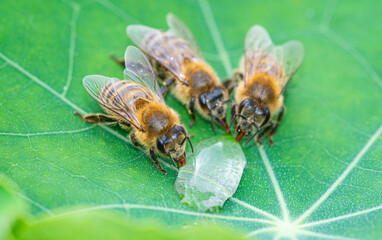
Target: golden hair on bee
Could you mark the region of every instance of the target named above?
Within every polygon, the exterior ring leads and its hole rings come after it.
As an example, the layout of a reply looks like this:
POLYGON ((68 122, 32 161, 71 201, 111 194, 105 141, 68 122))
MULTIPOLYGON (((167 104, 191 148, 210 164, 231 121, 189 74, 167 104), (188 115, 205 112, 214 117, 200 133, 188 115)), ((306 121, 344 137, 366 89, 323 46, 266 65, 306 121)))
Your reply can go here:
POLYGON ((167 22, 170 28, 166 33, 162 31, 142 25, 131 25, 127 27, 127 33, 133 42, 151 58, 154 65, 158 65, 157 71, 163 73, 162 76, 165 80, 161 91, 164 96, 171 85, 171 92, 177 99, 188 107, 188 111, 192 118, 192 122, 188 125, 191 127, 196 121, 194 111, 196 110, 204 119, 210 119, 215 130, 215 120, 228 132, 229 132, 225 114, 226 110, 226 105, 229 101, 227 91, 220 81, 219 77, 211 67, 205 60, 191 32, 184 23, 172 14, 167 14, 167 22))
POLYGON ((132 142, 135 146, 140 147, 147 152, 154 164, 162 173, 166 174, 158 160, 156 154, 170 158, 175 166, 181 167, 186 163, 185 144, 187 139, 192 148, 191 142, 178 114, 172 109, 167 106, 161 93, 153 70, 147 58, 136 48, 131 46, 126 49, 125 56, 125 69, 124 74, 125 80, 121 80, 114 78, 110 78, 98 75, 90 75, 85 77, 83 82, 85 88, 91 97, 95 99, 108 114, 90 114, 83 116, 76 112, 77 115, 86 122, 92 123, 119 124, 121 127, 132 130, 129 135, 132 142))
MULTIPOLYGON (((268 134, 269 143, 273 146, 273 137, 276 132, 284 114, 283 96, 282 94, 288 82, 302 63, 304 52, 302 44, 297 41, 290 41, 280 46, 275 46, 271 40, 266 30, 258 25, 254 25, 248 32, 246 37, 244 46, 245 54, 241 61, 240 70, 235 72, 231 81, 227 83, 227 86, 233 86, 238 81, 235 97, 236 104, 232 106, 231 113, 232 117, 230 127, 235 123, 236 127, 237 135, 236 139, 239 143, 243 137, 248 136, 252 131, 256 131, 249 138, 246 143, 247 144, 257 135, 256 140, 260 145, 263 137, 268 134)), ((232 88, 228 90, 231 92, 232 88)))

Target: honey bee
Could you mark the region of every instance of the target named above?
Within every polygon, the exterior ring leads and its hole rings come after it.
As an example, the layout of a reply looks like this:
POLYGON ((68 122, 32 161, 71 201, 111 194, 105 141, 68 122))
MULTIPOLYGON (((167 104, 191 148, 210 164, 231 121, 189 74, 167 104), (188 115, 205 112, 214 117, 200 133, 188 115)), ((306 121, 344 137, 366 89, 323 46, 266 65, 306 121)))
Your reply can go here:
POLYGON ((172 14, 167 14, 167 22, 170 28, 167 32, 162 31, 142 25, 131 25, 127 27, 127 33, 131 40, 151 58, 159 67, 159 72, 164 69, 167 78, 164 82, 161 90, 163 95, 165 95, 169 86, 171 85, 171 92, 177 99, 188 107, 188 111, 192 118, 192 122, 188 125, 191 127, 196 121, 194 109, 198 111, 200 115, 206 119, 210 119, 214 129, 216 132, 215 120, 229 133, 229 129, 225 119, 226 103, 230 101, 228 98, 228 93, 215 72, 205 60, 191 32, 184 23, 172 14))
POLYGON ((275 46, 272 42, 268 33, 263 27, 255 24, 248 32, 246 36, 244 47, 245 52, 240 64, 240 70, 234 74, 232 82, 242 79, 238 84, 235 95, 236 104, 232 106, 231 113, 231 126, 235 121, 238 134, 236 139, 239 143, 243 137, 247 136, 254 130, 254 134, 249 138, 245 144, 249 143, 257 134, 262 129, 264 130, 257 136, 256 141, 261 145, 261 139, 268 133, 269 144, 273 145, 273 137, 277 130, 284 113, 283 96, 282 94, 288 82, 302 63, 304 52, 303 45, 297 41, 290 41, 280 46, 275 46), (273 120, 277 114, 275 121, 273 120))
POLYGON ((161 92, 153 70, 148 60, 140 50, 132 46, 126 48, 125 56, 125 61, 124 80, 96 75, 92 75, 86 76, 83 80, 84 87, 91 97, 95 99, 108 114, 89 114, 82 117, 77 111, 76 113, 83 121, 92 123, 118 124, 123 128, 131 128, 130 138, 133 144, 142 148, 147 152, 156 167, 164 174, 167 174, 158 161, 156 153, 170 158, 176 167, 176 161, 181 168, 186 162, 185 143, 187 139, 193 152, 192 144, 185 128, 182 124, 179 115, 172 109, 167 106, 161 92))

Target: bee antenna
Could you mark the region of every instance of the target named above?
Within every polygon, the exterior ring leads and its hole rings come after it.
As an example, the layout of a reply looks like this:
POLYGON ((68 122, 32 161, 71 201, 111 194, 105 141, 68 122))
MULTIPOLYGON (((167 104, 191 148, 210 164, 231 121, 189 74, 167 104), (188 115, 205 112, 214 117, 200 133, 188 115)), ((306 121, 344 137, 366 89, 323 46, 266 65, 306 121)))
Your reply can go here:
POLYGON ((246 117, 244 115, 240 114, 235 114, 238 116, 242 118, 246 119, 246 117))
POLYGON ((231 117, 231 121, 229 126, 229 130, 233 124, 235 117, 239 116, 236 114, 231 117))
POLYGON ((184 136, 186 137, 182 140, 181 145, 183 145, 185 141, 188 137, 189 136, 184 136))
POLYGON ((236 114, 232 116, 229 128, 231 128, 232 125, 234 121, 233 121, 236 117, 240 116, 239 117, 246 119, 247 118, 243 115, 239 113, 236 114))
POLYGON ((257 135, 260 130, 260 128, 257 124, 253 122, 252 124, 257 128, 257 131, 248 139, 244 145, 246 145, 257 135))
POLYGON ((232 99, 227 99, 221 102, 222 106, 224 104, 226 104, 232 101, 232 99))
POLYGON ((192 152, 193 154, 194 150, 193 146, 189 137, 187 135, 187 139, 190 145, 192 152))
POLYGON ((171 151, 173 151, 171 150, 173 149, 169 150, 169 152, 167 152, 168 157, 170 158, 174 166, 177 167, 175 160, 171 157, 170 152, 171 151))
POLYGON ((270 117, 270 112, 268 108, 266 107, 264 107, 263 110, 265 111, 266 117, 264 121, 261 125, 262 127, 264 125, 269 121, 270 117))
POLYGON ((214 120, 214 118, 211 114, 211 123, 213 127, 215 134, 216 132, 216 126, 214 120))
POLYGON ((194 149, 189 136, 184 136, 186 137, 182 140, 181 144, 182 146, 186 139, 187 140, 188 140, 189 143, 191 148, 192 152, 194 152, 194 149))

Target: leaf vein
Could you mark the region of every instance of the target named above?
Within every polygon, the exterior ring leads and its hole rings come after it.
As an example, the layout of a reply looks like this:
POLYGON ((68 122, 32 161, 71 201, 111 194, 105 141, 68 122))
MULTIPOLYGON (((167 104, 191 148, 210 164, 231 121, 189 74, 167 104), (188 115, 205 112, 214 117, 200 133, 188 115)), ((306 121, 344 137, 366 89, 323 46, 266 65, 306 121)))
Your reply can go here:
POLYGON ((209 4, 207 0, 199 0, 199 4, 203 13, 206 22, 212 36, 214 42, 216 46, 221 59, 225 69, 227 76, 230 76, 232 73, 232 67, 229 56, 225 47, 219 31, 216 24, 214 17, 209 4))
POLYGON ((117 7, 112 3, 110 1, 104 0, 98 0, 97 2, 111 12, 117 16, 121 18, 127 22, 132 23, 139 23, 139 21, 125 12, 121 10, 121 9, 117 7))
POLYGON ((320 26, 320 28, 325 29, 329 28, 329 25, 332 18, 334 14, 335 9, 337 4, 337 0, 327 0, 327 2, 324 11, 321 21, 320 26))
POLYGON ((262 233, 273 232, 277 232, 278 229, 275 227, 265 227, 267 228, 262 228, 251 232, 246 235, 246 239, 247 238, 253 237, 262 233))
POLYGON ((356 60, 357 60, 374 82, 381 88, 382 88, 382 80, 378 74, 374 69, 370 63, 368 61, 359 51, 343 38, 329 29, 321 29, 321 33, 330 40, 346 51, 356 60))
POLYGON ((289 220, 289 211, 288 209, 284 198, 278 182, 273 171, 269 160, 262 146, 258 146, 258 148, 259 152, 267 171, 270 178, 273 186, 283 214, 284 220, 288 222, 289 220))
POLYGON ((297 233, 301 235, 303 235, 315 237, 322 239, 329 239, 346 240, 352 240, 355 238, 343 237, 345 236, 332 235, 321 233, 314 232, 312 231, 302 230, 298 230, 297 233))
POLYGON ((267 217, 274 220, 274 221, 278 222, 282 221, 280 219, 273 215, 263 210, 249 204, 234 197, 232 197, 229 199, 244 207, 255 212, 267 217))
POLYGON ((0 135, 9 136, 20 136, 24 137, 35 136, 48 135, 65 134, 69 134, 82 132, 87 131, 99 125, 92 125, 92 126, 84 128, 74 130, 60 131, 45 132, 35 133, 14 133, 0 132, 0 135))
POLYGON ((365 154, 370 148, 377 139, 378 139, 382 132, 382 124, 356 156, 353 160, 344 171, 338 178, 324 194, 307 210, 295 221, 296 225, 301 223, 308 217, 327 199, 337 188, 344 180, 357 165, 358 163, 365 154))
POLYGON ((164 207, 136 204, 124 203, 126 204, 117 204, 101 205, 93 207, 79 209, 79 210, 70 211, 62 214, 58 214, 51 217, 51 218, 55 218, 74 214, 84 212, 97 210, 108 209, 122 208, 129 209, 138 209, 158 211, 175 213, 178 214, 189 215, 198 217, 202 217, 219 219, 236 221, 251 222, 263 223, 270 224, 274 224, 274 222, 265 219, 251 218, 243 217, 239 217, 223 215, 203 213, 177 209, 164 207))
POLYGON ((37 207, 50 216, 53 216, 54 215, 51 210, 50 210, 44 206, 28 197, 23 194, 19 192, 15 192, 15 194, 16 194, 20 197, 31 203, 33 205, 37 207))
POLYGON ((72 5, 71 3, 72 11, 72 17, 70 23, 70 37, 69 58, 69 63, 67 79, 66 84, 63 89, 62 96, 66 96, 67 93, 70 87, 73 76, 74 58, 76 39, 76 35, 77 29, 76 31, 77 26, 77 22, 81 8, 78 4, 73 3, 72 5))
POLYGON ((304 224, 300 225, 301 228, 306 228, 310 227, 324 224, 328 223, 342 220, 358 216, 366 214, 372 212, 377 211, 382 209, 382 205, 381 205, 379 206, 378 206, 360 211, 352 213, 339 216, 327 219, 317 221, 304 224))

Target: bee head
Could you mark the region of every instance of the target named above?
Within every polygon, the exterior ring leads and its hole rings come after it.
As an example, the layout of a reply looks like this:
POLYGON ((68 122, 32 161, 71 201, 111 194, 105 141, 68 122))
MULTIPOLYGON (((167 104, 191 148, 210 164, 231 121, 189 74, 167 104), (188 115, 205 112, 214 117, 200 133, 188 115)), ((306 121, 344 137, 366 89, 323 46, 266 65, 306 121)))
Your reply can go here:
POLYGON ((159 152, 163 155, 167 155, 173 162, 173 164, 175 160, 181 168, 186 162, 186 157, 185 150, 186 146, 185 142, 187 139, 190 144, 193 152, 193 148, 190 140, 184 127, 176 125, 170 129, 167 133, 161 136, 157 140, 157 148, 159 152))
POLYGON ((231 100, 226 98, 228 94, 224 88, 217 88, 210 91, 203 92, 199 97, 199 101, 201 108, 206 110, 209 114, 211 117, 211 121, 213 125, 214 129, 215 129, 214 121, 217 120, 223 127, 227 132, 228 133, 229 131, 228 126, 226 122, 225 111, 226 113, 226 104, 231 100))
POLYGON ((232 117, 231 125, 236 119, 237 130, 239 134, 235 140, 240 141, 242 137, 248 135, 255 127, 256 131, 247 142, 247 143, 257 134, 261 127, 269 121, 270 117, 270 113, 268 108, 259 104, 251 99, 246 99, 241 102, 238 108, 238 113, 232 117))

